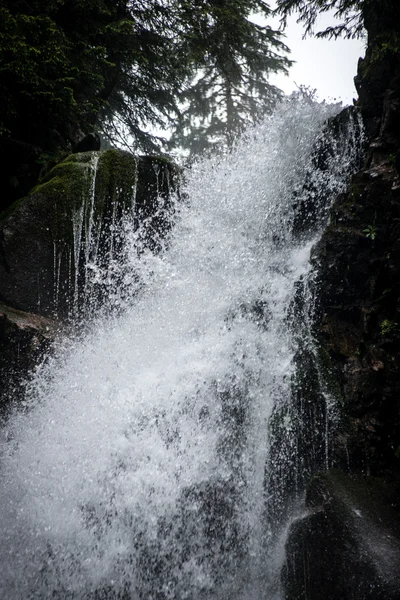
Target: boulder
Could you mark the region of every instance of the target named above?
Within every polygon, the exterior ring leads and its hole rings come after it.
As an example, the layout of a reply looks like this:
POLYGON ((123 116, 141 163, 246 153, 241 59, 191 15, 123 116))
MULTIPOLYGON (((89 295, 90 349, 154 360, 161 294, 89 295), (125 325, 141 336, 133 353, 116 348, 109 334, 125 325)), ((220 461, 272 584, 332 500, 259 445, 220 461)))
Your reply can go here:
POLYGON ((283 575, 285 590, 285 600, 397 600, 400 596, 400 552, 399 485, 390 485, 380 479, 366 476, 350 476, 335 469, 325 474, 314 477, 307 490, 306 501, 306 514, 291 525, 286 546, 287 557, 283 575))
POLYGON ((58 318, 73 318, 86 315, 89 305, 91 310, 95 309, 107 293, 104 282, 109 279, 111 261, 118 261, 122 252, 121 225, 127 214, 133 222, 133 227, 140 232, 141 245, 156 251, 160 249, 160 240, 172 224, 172 198, 177 188, 178 171, 174 165, 161 157, 136 157, 129 153, 118 150, 107 150, 103 152, 87 152, 70 155, 45 175, 29 196, 13 204, 0 218, 0 301, 20 310, 58 318), (99 282, 99 271, 107 275, 99 282), (95 298, 95 304, 88 301, 95 298))
POLYGON ((9 409, 20 399, 23 393, 25 383, 36 367, 49 351, 52 344, 60 331, 59 325, 54 321, 40 316, 16 310, 0 303, 0 416, 4 417, 9 409))

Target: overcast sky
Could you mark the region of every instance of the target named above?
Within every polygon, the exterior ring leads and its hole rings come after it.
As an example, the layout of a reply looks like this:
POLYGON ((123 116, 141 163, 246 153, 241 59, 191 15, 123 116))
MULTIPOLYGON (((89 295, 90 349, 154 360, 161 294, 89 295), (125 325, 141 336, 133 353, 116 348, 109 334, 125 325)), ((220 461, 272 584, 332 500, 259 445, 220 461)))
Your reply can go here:
MULTIPOLYGON (((313 38, 302 39, 303 33, 303 26, 296 23, 296 17, 291 15, 288 27, 285 32, 286 36, 286 43, 291 50, 290 58, 296 62, 291 69, 289 77, 280 75, 270 80, 287 94, 293 91, 297 85, 305 85, 317 90, 320 99, 335 100, 341 100, 345 104, 351 104, 353 99, 358 96, 354 87, 353 79, 357 71, 358 58, 364 56, 366 40, 320 40, 313 38)), ((326 14, 318 20, 318 29, 323 29, 327 26, 333 24, 333 15, 326 14)), ((268 23, 274 27, 278 27, 278 22, 268 23)))

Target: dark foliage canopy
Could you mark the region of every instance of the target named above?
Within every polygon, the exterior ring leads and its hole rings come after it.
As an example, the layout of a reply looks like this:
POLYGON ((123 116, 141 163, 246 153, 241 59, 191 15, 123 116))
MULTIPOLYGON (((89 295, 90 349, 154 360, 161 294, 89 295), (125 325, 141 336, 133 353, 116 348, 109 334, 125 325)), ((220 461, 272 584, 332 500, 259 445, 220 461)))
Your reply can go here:
MULTIPOLYGON (((261 0, 3 0, 0 7, 0 33, 1 113, 0 134, 26 138, 27 125, 30 131, 28 142, 42 142, 41 136, 59 135, 63 141, 69 141, 88 131, 100 120, 109 131, 115 117, 126 126, 139 145, 150 150, 154 141, 146 131, 151 127, 163 125, 177 113, 177 103, 186 97, 183 92, 196 77, 199 69, 204 68, 204 74, 196 89, 213 87, 215 77, 223 77, 239 90, 238 86, 257 90, 258 96, 265 95, 268 103, 276 92, 266 84, 265 73, 285 68, 289 63, 276 53, 285 49, 277 33, 268 28, 255 25, 248 18, 255 10, 269 16, 269 6, 261 0)), ((242 95, 243 102, 249 102, 248 110, 255 110, 255 102, 242 95)), ((52 140, 46 139, 44 146, 50 146, 52 140)))
POLYGON ((297 13, 298 17, 298 22, 303 23, 305 27, 305 35, 314 34, 314 30, 317 18, 320 13, 330 11, 334 11, 335 17, 342 22, 337 25, 330 26, 326 30, 315 33, 316 37, 330 37, 328 38, 343 36, 347 38, 355 38, 360 37, 364 34, 363 13, 363 7, 367 0, 277 0, 277 10, 282 16, 282 22, 285 27, 287 18, 291 13, 297 13))
POLYGON ((90 131, 99 120, 107 121, 111 114, 118 113, 142 144, 150 143, 151 136, 146 136, 139 124, 146 122, 153 124, 167 111, 173 107, 174 93, 182 78, 188 65, 181 62, 175 50, 174 32, 170 26, 173 19, 173 11, 167 11, 163 3, 152 0, 129 2, 123 0, 3 0, 0 10, 1 127, 0 132, 50 149, 57 142, 56 137, 61 144, 75 142, 79 136, 90 131))
POLYGON ((189 102, 193 115, 208 116, 212 133, 230 138, 261 111, 270 108, 279 92, 268 84, 268 73, 285 69, 291 63, 279 54, 287 49, 281 41, 282 34, 266 26, 256 25, 250 18, 256 12, 268 17, 270 9, 264 0, 0 0, 0 160, 8 161, 8 171, 18 196, 38 174, 32 163, 39 163, 60 150, 68 151, 87 133, 100 129, 113 139, 124 132, 136 150, 155 153, 160 147, 159 139, 152 132, 170 127, 178 121, 186 126, 183 107, 189 102), (22 164, 16 169, 11 165, 14 159, 22 164))

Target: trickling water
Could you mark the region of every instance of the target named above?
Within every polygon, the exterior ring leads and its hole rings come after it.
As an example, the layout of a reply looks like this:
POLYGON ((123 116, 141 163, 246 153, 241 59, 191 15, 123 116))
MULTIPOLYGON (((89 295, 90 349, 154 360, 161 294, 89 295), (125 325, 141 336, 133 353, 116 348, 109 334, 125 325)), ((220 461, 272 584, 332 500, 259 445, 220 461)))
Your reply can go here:
MULTIPOLYGON (((309 251, 319 232, 293 235, 295 213, 293 191, 299 196, 305 172, 313 170, 312 150, 321 133, 322 125, 338 108, 302 100, 290 100, 225 158, 209 159, 195 166, 188 176, 186 199, 179 207, 177 220, 166 249, 155 255, 140 247, 140 230, 125 223, 127 261, 121 268, 133 291, 121 316, 99 320, 87 334, 66 343, 37 373, 23 410, 11 417, 2 436, 1 502, 3 539, 0 548, 0 596, 11 600, 30 599, 225 599, 257 600, 279 598, 277 562, 271 555, 271 538, 266 510, 275 489, 266 487, 266 469, 269 464, 269 420, 275 408, 289 402, 297 343, 290 312, 298 281, 309 272, 309 251)), ((344 186, 351 169, 348 140, 333 146, 328 168, 313 177, 330 197, 344 186)), ((320 227, 327 208, 319 202, 320 227)))

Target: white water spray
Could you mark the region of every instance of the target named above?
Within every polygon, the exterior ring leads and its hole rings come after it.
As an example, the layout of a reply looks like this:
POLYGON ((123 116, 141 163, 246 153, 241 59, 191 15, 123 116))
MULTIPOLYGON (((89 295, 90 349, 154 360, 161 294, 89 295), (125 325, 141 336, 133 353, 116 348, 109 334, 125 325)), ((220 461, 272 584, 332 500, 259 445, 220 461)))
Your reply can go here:
MULTIPOLYGON (((295 345, 287 316, 296 282, 309 271, 309 254, 313 239, 300 241, 293 236, 293 191, 301 189, 305 171, 312 168, 311 152, 325 122, 338 108, 293 99, 282 105, 274 116, 240 142, 232 154, 196 165, 188 176, 187 200, 179 207, 177 221, 166 250, 155 256, 148 251, 138 253, 136 232, 128 242, 132 248, 124 268, 140 286, 120 316, 101 320, 81 339, 70 341, 37 373, 24 410, 14 414, 3 431, 0 503, 3 538, 0 549, 0 596, 9 600, 32 599, 222 599, 259 600, 272 597, 268 566, 268 536, 265 530, 265 469, 269 452, 268 422, 275 405, 289 399, 295 345)), ((328 172, 320 175, 322 185, 338 192, 347 182, 352 161, 343 149, 334 154, 328 172)))

